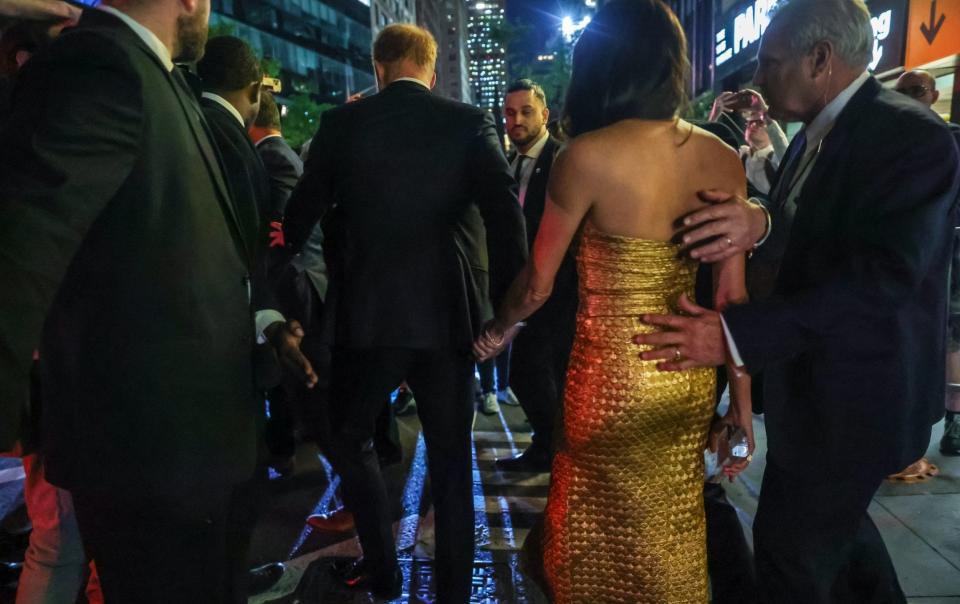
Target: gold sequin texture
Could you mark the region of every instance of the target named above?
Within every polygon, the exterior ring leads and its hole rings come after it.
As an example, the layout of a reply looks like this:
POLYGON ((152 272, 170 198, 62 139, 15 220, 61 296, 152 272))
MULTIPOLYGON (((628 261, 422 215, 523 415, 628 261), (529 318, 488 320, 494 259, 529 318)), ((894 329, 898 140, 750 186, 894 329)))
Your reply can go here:
POLYGON ((715 373, 711 368, 679 372, 659 372, 655 362, 643 361, 637 356, 644 348, 632 343, 632 336, 653 330, 639 321, 640 314, 674 312, 681 292, 693 296, 697 263, 678 257, 678 247, 668 243, 609 235, 587 226, 579 250, 580 298, 576 336, 566 380, 563 437, 555 459, 547 509, 544 541, 546 573, 555 604, 648 603, 703 603, 707 601, 706 538, 702 492, 704 479, 703 451, 714 407, 715 373))

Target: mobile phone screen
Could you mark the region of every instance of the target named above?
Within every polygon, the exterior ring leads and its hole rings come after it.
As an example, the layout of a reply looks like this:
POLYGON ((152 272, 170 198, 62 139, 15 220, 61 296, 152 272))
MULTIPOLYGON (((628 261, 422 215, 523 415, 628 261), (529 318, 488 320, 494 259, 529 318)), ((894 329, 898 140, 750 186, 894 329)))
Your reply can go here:
POLYGON ((84 7, 94 7, 100 4, 100 0, 66 0, 72 4, 84 7))

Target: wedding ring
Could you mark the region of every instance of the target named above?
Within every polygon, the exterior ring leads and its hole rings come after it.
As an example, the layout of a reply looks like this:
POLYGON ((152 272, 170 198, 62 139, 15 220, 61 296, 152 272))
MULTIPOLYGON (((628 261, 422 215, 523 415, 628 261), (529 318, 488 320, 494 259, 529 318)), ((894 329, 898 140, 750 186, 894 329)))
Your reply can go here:
POLYGON ((750 454, 745 458, 748 463, 751 462, 752 462, 753 457, 752 454, 750 454))
POLYGON ((680 361, 682 357, 679 347, 675 347, 674 353, 674 357, 675 361, 680 361))
POLYGON ((725 237, 725 241, 726 241, 728 247, 731 247, 733 244, 732 239, 729 237, 725 237))

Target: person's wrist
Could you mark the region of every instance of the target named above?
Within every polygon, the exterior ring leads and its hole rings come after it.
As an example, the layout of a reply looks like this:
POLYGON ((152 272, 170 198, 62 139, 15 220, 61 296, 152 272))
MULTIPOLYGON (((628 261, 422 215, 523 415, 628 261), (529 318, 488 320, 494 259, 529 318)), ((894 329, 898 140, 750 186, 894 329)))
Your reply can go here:
POLYGON ((747 201, 754 206, 755 211, 761 212, 763 216, 762 221, 762 227, 759 231, 759 237, 754 238, 754 243, 751 249, 751 253, 762 245, 769 237, 772 230, 772 217, 769 211, 763 203, 759 199, 750 197, 747 201))

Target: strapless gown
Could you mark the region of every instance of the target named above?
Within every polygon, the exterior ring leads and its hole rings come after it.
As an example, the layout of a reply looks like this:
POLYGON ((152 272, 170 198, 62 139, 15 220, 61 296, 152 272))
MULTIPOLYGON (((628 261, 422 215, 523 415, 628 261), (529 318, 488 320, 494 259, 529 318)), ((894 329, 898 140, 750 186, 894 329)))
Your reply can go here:
POLYGON ((703 451, 715 404, 715 371, 707 368, 667 374, 637 356, 642 349, 630 341, 636 333, 653 331, 637 319, 642 314, 675 311, 681 292, 692 297, 698 263, 678 257, 678 247, 669 243, 605 234, 588 225, 585 229, 578 255, 580 298, 576 334, 566 380, 562 439, 554 461, 544 530, 544 563, 547 580, 556 604, 649 603, 707 602, 706 539, 702 491, 704 479, 703 451))

